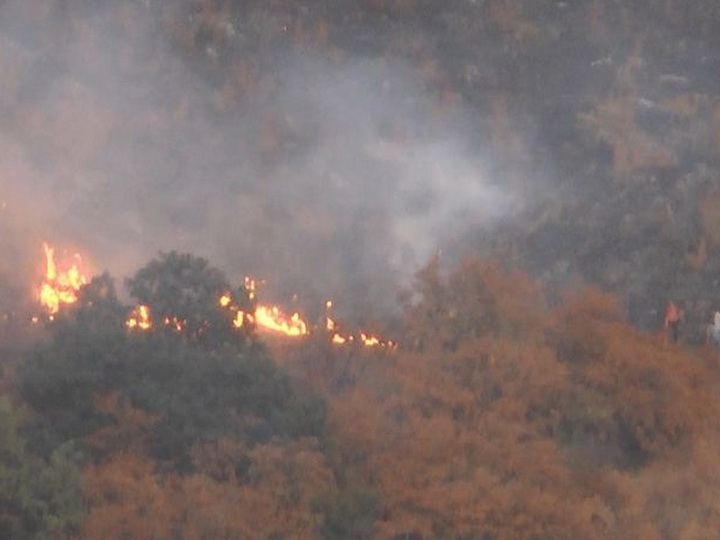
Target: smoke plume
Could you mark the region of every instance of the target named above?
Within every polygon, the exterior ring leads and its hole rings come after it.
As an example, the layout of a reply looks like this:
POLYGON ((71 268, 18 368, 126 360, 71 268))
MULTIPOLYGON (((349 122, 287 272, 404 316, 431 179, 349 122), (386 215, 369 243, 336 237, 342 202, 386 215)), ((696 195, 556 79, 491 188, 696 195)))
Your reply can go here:
MULTIPOLYGON (((264 44, 237 23, 223 26, 223 42, 243 51, 263 69, 249 69, 254 78, 239 72, 230 77, 223 70, 234 69, 214 43, 207 44, 199 58, 189 55, 166 27, 160 29, 151 3, 128 2, 103 6, 74 2, 66 11, 50 1, 27 6, 17 1, 0 9, 0 176, 3 273, 22 260, 31 274, 43 239, 87 255, 95 271, 108 270, 118 278, 129 274, 159 251, 181 250, 207 257, 237 282, 247 274, 266 280, 268 294, 286 298, 296 293, 310 303, 334 297, 339 308, 359 315, 392 306, 394 290, 446 240, 473 226, 491 222, 507 211, 508 196, 488 178, 485 157, 469 144, 467 115, 460 105, 442 108, 411 66, 399 60, 347 56, 341 59, 314 51, 264 44)), ((283 24, 272 19, 262 24, 283 24)))

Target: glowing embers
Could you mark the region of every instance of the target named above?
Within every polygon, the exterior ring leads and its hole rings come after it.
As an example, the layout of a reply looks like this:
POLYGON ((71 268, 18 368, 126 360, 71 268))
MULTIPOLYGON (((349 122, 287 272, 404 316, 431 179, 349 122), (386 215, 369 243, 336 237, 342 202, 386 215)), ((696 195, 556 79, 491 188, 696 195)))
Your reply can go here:
POLYGON ((344 335, 339 332, 336 322, 331 318, 330 313, 332 306, 332 301, 326 301, 326 316, 325 314, 326 323, 325 328, 329 335, 331 343, 335 345, 344 345, 356 343, 366 347, 397 348, 397 343, 390 340, 384 340, 376 336, 362 332, 357 335, 344 335))
POLYGON ((348 339, 339 334, 334 334, 332 335, 331 342, 334 344, 338 345, 342 345, 347 343, 348 339))
MULTIPOLYGON (((153 320, 150 308, 146 305, 141 304, 135 307, 126 320, 125 324, 128 329, 134 330, 147 331, 153 329, 153 320)), ((185 321, 175 316, 167 316, 163 318, 163 326, 181 333, 185 327, 185 321)))
POLYGON ((246 276, 244 280, 244 286, 248 294, 248 298, 250 301, 254 301, 256 297, 256 284, 255 280, 251 278, 246 276))
MULTIPOLYGON (((234 302, 231 293, 225 293, 219 298, 218 303, 220 307, 234 313, 234 316, 232 320, 232 326, 237 329, 238 329, 254 325, 254 317, 245 311, 240 309, 234 302)), ((249 288, 248 290, 248 297, 251 298, 249 288)), ((246 279, 246 289, 247 287, 247 277, 246 279)))
POLYGON ((232 322, 234 328, 241 328, 246 327, 248 323, 253 324, 254 320, 252 316, 240 310, 236 312, 236 313, 234 318, 232 322))
POLYGON ((134 309, 126 321, 127 328, 145 331, 152 329, 153 326, 149 308, 147 305, 137 305, 134 309))
POLYGON ((87 283, 87 279, 80 269, 82 259, 79 254, 74 254, 72 263, 68 265, 63 269, 58 269, 55 259, 53 248, 44 242, 43 246, 46 265, 44 276, 38 295, 41 304, 51 317, 58 312, 62 305, 77 303, 80 288, 87 283))
POLYGON ((183 331, 185 325, 185 321, 173 316, 174 317, 165 317, 163 321, 166 326, 171 328, 179 332, 183 331))

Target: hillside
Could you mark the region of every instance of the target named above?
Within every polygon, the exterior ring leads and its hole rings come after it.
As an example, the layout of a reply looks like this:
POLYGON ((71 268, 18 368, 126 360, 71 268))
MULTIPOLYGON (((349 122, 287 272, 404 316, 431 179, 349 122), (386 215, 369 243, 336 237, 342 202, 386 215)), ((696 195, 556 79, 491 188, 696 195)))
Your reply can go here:
POLYGON ((720 8, 715 0, 355 0, 6 0, 0 8, 0 357, 0 540, 575 540, 704 540, 717 537, 720 512, 718 484, 720 355, 705 343, 705 326, 720 305, 720 8), (45 240, 88 269, 88 283, 71 289, 71 299, 50 312, 38 304, 39 248, 45 240), (270 332, 260 324, 254 277, 271 302, 297 312, 295 332, 270 332), (679 344, 669 344, 660 331, 665 303, 672 298, 686 311, 679 344))
POLYGON ((3 399, 0 403, 0 539, 204 539, 433 539, 704 539, 714 537, 720 513, 717 464, 720 430, 711 412, 719 407, 720 367, 717 350, 682 348, 628 326, 617 299, 590 289, 573 295, 551 310, 544 303, 539 285, 524 274, 472 259, 444 276, 433 262, 416 277, 417 300, 406 307, 397 349, 334 343, 322 329, 304 337, 280 337, 243 329, 233 331, 227 314, 210 292, 224 277, 203 261, 189 256, 152 261, 134 276, 134 295, 157 277, 156 293, 146 298, 152 314, 164 309, 209 317, 180 326, 127 327, 124 316, 132 310, 118 301, 109 275, 94 279, 77 302, 43 325, 42 338, 14 359, 4 353, 3 399))

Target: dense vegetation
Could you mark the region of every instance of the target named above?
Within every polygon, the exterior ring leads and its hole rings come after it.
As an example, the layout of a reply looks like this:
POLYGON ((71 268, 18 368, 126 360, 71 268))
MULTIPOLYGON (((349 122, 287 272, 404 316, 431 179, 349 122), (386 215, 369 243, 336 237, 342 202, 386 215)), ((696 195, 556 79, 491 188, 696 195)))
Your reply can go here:
MULTIPOLYGON (((0 7, 0 186, 8 186, 0 210, 0 517, 0 540, 256 540, 704 540, 717 537, 720 524, 720 427, 714 416, 720 405, 720 359, 715 349, 669 344, 658 335, 663 304, 671 296, 687 311, 681 342, 703 341, 702 324, 720 304, 716 278, 720 269, 720 8, 715 0, 551 0, 116 0, 7 0, 0 7), (148 262, 125 285, 132 302, 146 303, 156 318, 178 317, 187 323, 181 331, 159 324, 146 333, 125 327, 129 306, 109 275, 97 276, 75 306, 38 326, 26 328, 19 313, 34 262, 24 261, 14 238, 24 239, 22 213, 52 215, 43 226, 57 227, 106 261, 128 244, 183 240, 264 261, 301 276, 340 260, 347 276, 367 269, 364 254, 389 257, 379 240, 387 235, 387 214, 371 204, 332 220, 323 201, 362 198, 366 183, 347 194, 341 173, 290 189, 299 164, 316 173, 303 159, 318 139, 331 138, 328 154, 354 157, 359 144, 344 122, 327 136, 316 117, 277 99, 289 84, 288 64, 312 74, 316 63, 340 73, 351 64, 370 80, 363 93, 383 93, 386 73, 405 72, 433 113, 421 116, 419 131, 433 133, 449 122, 460 126, 471 150, 488 156, 489 175, 519 201, 511 216, 491 229, 467 230, 442 256, 484 253, 447 271, 434 259, 419 274, 392 329, 401 345, 396 351, 334 346, 321 334, 290 344, 265 341, 249 328, 234 331, 216 296, 230 290, 239 306, 248 302, 247 292, 202 258, 171 251, 148 262), (269 215, 279 220, 288 239, 312 255, 313 266, 282 250, 269 215), (219 212, 229 202, 211 239, 199 218, 219 212), (249 216, 252 231, 234 227, 233 215, 249 216), (200 198, 194 187, 212 177, 212 188, 200 198), (384 71, 363 70, 365 61, 382 61, 384 71), (275 204, 287 188, 293 205, 275 204)), ((338 273, 322 276, 324 286, 346 295, 344 304, 365 312, 392 295, 361 280, 347 288, 338 273)), ((404 143, 407 125, 387 113, 372 131, 383 142, 404 143)), ((381 188, 393 171, 364 156, 358 168, 381 188)), ((301 294, 303 281, 295 275, 286 287, 301 294)))
MULTIPOLYGON (((251 331, 233 341, 208 341, 162 327, 146 331, 126 329, 123 315, 130 310, 116 299, 111 278, 102 275, 86 288, 79 304, 47 324, 46 334, 5 377, 10 399, 1 403, 0 528, 1 538, 266 539, 558 539, 703 539, 715 537, 720 511, 717 464, 720 436, 712 411, 719 407, 720 366, 714 349, 688 350, 629 327, 615 298, 590 290, 574 294, 552 308, 546 307, 541 289, 532 279, 494 264, 470 260, 443 277, 435 260, 417 275, 415 300, 406 307, 400 349, 375 350, 333 345, 322 333, 278 348, 273 356, 251 331)), ((129 283, 135 287, 152 271, 159 291, 178 284, 202 306, 202 292, 224 277, 201 259, 171 253, 149 263, 129 283)), ((154 299, 160 305, 174 305, 168 297, 154 299)))

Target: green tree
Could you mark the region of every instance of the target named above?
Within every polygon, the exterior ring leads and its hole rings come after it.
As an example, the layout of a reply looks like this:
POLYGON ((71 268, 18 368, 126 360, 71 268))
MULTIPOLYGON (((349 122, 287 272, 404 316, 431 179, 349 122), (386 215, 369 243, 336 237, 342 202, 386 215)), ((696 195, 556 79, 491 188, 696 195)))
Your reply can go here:
POLYGON ((84 513, 80 495, 81 487, 77 452, 72 444, 65 445, 56 449, 47 461, 34 456, 27 451, 25 443, 19 434, 17 412, 11 405, 8 399, 3 397, 0 401, 0 540, 50 540, 62 538, 76 530, 80 524, 84 513))
POLYGON ((323 521, 319 528, 319 535, 322 540, 369 540, 373 538, 376 530, 375 523, 378 516, 378 497, 373 491, 353 489, 331 494, 321 498, 316 503, 317 508, 323 515, 323 521))
POLYGON ((159 337, 154 339, 132 342, 133 352, 128 359, 127 375, 130 382, 123 391, 137 406, 161 418, 150 434, 151 446, 158 458, 186 460, 193 444, 228 437, 256 443, 278 438, 289 439, 306 436, 320 436, 323 432, 325 409, 324 402, 298 382, 280 371, 260 349, 240 352, 228 347, 211 351, 175 340, 159 337))
POLYGON ((147 435, 151 450, 156 457, 187 464, 192 444, 228 437, 254 443, 308 436, 319 436, 323 433, 325 405, 319 397, 279 369, 260 345, 247 345, 230 337, 233 330, 226 322, 217 301, 220 292, 228 290, 227 281, 203 260, 190 256, 169 254, 143 268, 130 283, 134 295, 161 313, 174 313, 189 321, 188 325, 200 330, 205 318, 192 310, 194 306, 208 317, 207 332, 201 338, 178 339, 176 331, 134 332, 123 327, 124 308, 117 300, 109 276, 97 277, 83 293, 76 308, 58 316, 51 326, 51 339, 31 351, 19 372, 21 395, 39 415, 29 431, 33 447, 48 455, 58 446, 69 440, 82 440, 118 420, 96 406, 99 397, 115 393, 120 404, 125 401, 158 419, 147 435))
POLYGON ((28 426, 28 442, 33 449, 47 456, 57 447, 66 441, 83 437, 111 421, 110 417, 93 407, 95 397, 126 386, 127 382, 123 361, 128 345, 128 337, 122 323, 126 309, 117 299, 113 282, 108 274, 94 278, 82 291, 77 304, 71 309, 61 311, 49 325, 50 339, 39 344, 27 353, 26 359, 18 369, 18 381, 22 398, 38 413, 28 426))
MULTIPOLYGON (((148 306, 156 329, 163 329, 165 320, 179 321, 182 325, 184 335, 190 339, 215 346, 220 340, 232 343, 243 343, 250 329, 246 327, 242 331, 233 327, 234 312, 219 305, 219 301, 222 294, 230 293, 235 307, 242 310, 249 310, 251 306, 249 296, 243 287, 233 290, 224 274, 219 270, 210 266, 207 260, 188 254, 173 251, 168 253, 162 253, 138 271, 133 278, 127 280, 127 285, 132 296, 140 303, 148 306)), ((174 331, 172 324, 167 330, 174 331)))

